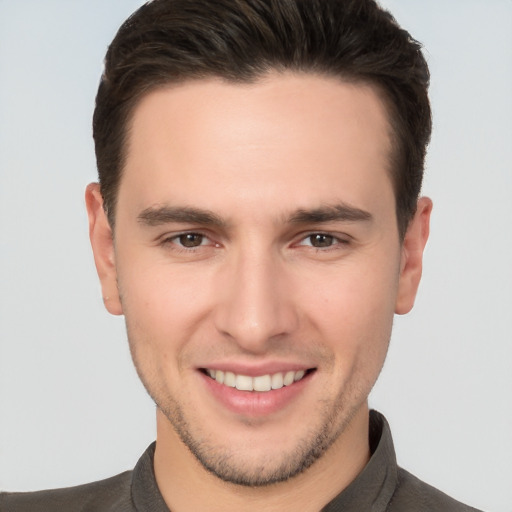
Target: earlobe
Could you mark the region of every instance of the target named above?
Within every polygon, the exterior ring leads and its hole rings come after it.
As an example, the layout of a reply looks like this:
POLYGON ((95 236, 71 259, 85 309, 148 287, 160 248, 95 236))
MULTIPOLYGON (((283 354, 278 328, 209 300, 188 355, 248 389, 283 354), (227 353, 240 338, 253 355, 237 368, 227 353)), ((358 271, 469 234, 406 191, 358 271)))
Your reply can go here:
POLYGON ((420 281, 422 272, 422 265, 424 249, 428 239, 429 233, 430 217, 432 209, 432 202, 428 197, 423 197, 418 200, 416 212, 407 229, 402 246, 399 282, 398 291, 395 309, 395 314, 406 314, 412 309, 420 281))
POLYGON ((106 308, 112 315, 120 315, 123 313, 118 290, 113 237, 112 231, 103 207, 103 200, 98 183, 92 183, 87 186, 85 196, 87 210, 89 222, 89 234, 94 256, 95 264, 102 288, 103 300, 106 308))

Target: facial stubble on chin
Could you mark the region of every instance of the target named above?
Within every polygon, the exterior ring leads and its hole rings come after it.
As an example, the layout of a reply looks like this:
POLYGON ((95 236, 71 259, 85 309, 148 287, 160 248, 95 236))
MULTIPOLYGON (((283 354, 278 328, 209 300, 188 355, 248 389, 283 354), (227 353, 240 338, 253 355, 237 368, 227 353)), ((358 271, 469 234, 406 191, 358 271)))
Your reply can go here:
MULTIPOLYGON (((333 411, 316 431, 300 441, 292 452, 279 454, 280 461, 276 463, 277 456, 273 454, 272 459, 264 462, 258 466, 249 469, 243 460, 236 461, 237 454, 211 446, 209 442, 199 437, 194 437, 180 405, 169 397, 168 407, 163 407, 152 397, 158 407, 168 420, 183 443, 202 466, 206 470, 224 482, 246 487, 263 487, 286 481, 304 472, 322 457, 343 432, 356 412, 355 408, 338 427, 336 431, 331 428, 337 418, 333 411)), ((329 405, 324 404, 326 410, 329 405)))
MULTIPOLYGON (((293 451, 277 454, 273 452, 270 459, 265 460, 255 467, 249 468, 242 456, 226 447, 218 447, 208 439, 207 433, 194 432, 193 421, 188 420, 182 407, 173 396, 154 385, 139 363, 136 349, 127 326, 130 349, 136 370, 146 390, 172 427, 182 442, 204 469, 223 481, 231 484, 248 487, 263 487, 286 481, 304 472, 323 456, 326 452, 344 432, 356 413, 366 400, 366 396, 355 384, 340 391, 334 400, 318 402, 317 416, 319 421, 297 443, 293 451)), ((254 423, 251 428, 259 428, 254 423)), ((361 371, 356 367, 353 372, 361 371)), ((252 440, 248 439, 248 445, 252 440)))

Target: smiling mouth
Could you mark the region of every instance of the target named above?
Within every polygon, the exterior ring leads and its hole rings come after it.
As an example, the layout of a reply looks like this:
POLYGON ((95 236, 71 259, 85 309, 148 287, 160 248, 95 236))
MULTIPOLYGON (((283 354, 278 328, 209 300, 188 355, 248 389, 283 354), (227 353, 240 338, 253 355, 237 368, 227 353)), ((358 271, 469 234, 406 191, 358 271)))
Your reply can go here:
POLYGON ((268 374, 254 377, 238 374, 232 372, 212 369, 203 369, 203 372, 218 383, 242 391, 249 391, 266 392, 283 388, 301 380, 307 375, 315 369, 282 372, 268 374))

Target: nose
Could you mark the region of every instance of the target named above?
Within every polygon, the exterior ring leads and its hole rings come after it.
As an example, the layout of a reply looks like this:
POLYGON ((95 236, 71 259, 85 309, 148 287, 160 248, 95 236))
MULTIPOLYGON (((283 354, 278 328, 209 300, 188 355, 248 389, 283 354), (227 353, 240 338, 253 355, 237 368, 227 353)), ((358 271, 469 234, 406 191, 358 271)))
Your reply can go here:
POLYGON ((249 250, 237 254, 226 263, 219 285, 219 295, 214 316, 216 327, 220 333, 233 339, 241 349, 251 353, 264 353, 272 342, 283 336, 291 334, 298 326, 298 316, 293 300, 292 285, 278 256, 261 250, 249 250))

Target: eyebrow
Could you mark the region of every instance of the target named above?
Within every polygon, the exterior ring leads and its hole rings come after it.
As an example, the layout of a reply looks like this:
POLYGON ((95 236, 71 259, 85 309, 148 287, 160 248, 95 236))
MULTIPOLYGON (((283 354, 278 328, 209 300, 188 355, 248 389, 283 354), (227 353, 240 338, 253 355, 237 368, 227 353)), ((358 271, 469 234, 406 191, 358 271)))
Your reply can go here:
POLYGON ((321 223, 327 222, 340 221, 352 222, 353 221, 364 221, 368 222, 373 220, 372 214, 367 211, 342 203, 334 205, 328 205, 308 210, 309 209, 300 209, 293 213, 289 219, 289 223, 296 224, 321 223))
POLYGON ((179 207, 161 206, 159 207, 150 207, 142 211, 138 216, 137 220, 141 223, 145 225, 154 227, 160 225, 174 222, 179 223, 199 224, 208 226, 225 227, 227 223, 220 217, 211 211, 189 207, 179 207))
MULTIPOLYGON (((226 221, 212 211, 190 207, 181 207, 159 206, 146 208, 138 215, 137 220, 142 224, 153 227, 169 223, 197 224, 215 227, 227 227, 226 221)), ((341 204, 329 205, 311 209, 297 209, 288 219, 288 223, 293 224, 316 224, 328 222, 339 221, 351 222, 356 221, 369 221, 373 220, 372 214, 364 210, 342 203, 341 204)))

